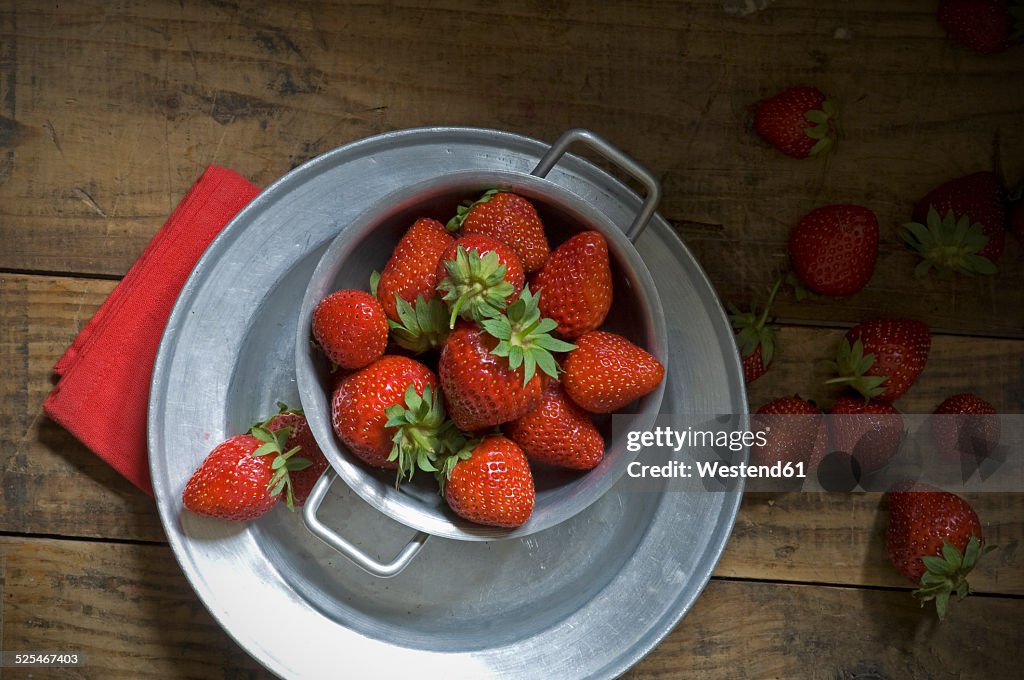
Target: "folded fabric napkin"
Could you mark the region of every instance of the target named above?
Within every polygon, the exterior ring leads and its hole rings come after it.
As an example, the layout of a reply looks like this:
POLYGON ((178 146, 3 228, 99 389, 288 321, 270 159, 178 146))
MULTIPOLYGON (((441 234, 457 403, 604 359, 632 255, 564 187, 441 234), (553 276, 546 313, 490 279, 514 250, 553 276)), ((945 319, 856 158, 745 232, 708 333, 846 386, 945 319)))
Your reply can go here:
POLYGON ((221 230, 257 194, 259 190, 236 172, 210 165, 192 187, 125 276, 53 367, 60 379, 43 404, 47 415, 146 493, 153 494, 148 464, 147 418, 150 383, 160 340, 177 296, 206 247, 221 230))

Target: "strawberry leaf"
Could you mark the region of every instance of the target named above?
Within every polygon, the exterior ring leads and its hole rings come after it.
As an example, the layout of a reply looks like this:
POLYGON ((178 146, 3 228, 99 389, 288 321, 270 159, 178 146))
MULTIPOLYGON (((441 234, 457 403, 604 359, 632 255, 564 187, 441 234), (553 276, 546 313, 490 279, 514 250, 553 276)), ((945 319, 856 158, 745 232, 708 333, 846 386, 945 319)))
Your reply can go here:
POLYGON ((467 251, 460 245, 456 250, 455 258, 444 262, 447 275, 437 286, 437 290, 443 294, 442 298, 448 305, 451 312, 448 328, 454 328, 456 319, 460 317, 479 322, 496 315, 507 306, 507 298, 515 292, 513 284, 505 279, 507 268, 500 260, 498 252, 491 250, 482 255, 475 247, 467 251))
POLYGON ((413 305, 396 295, 396 310, 399 318, 397 322, 389 319, 388 323, 392 338, 396 344, 417 354, 442 346, 449 332, 448 323, 448 312, 444 303, 436 297, 426 300, 420 294, 413 305))
POLYGON ((527 285, 515 302, 508 306, 504 313, 481 322, 483 330, 499 341, 490 353, 507 359, 512 370, 516 370, 522 365, 524 375, 523 384, 526 385, 535 374, 537 368, 553 378, 558 378, 558 366, 550 352, 570 352, 577 346, 549 335, 558 326, 554 320, 541 317, 538 304, 540 294, 533 295, 527 285))
POLYGON ((914 222, 905 223, 897 231, 902 240, 923 259, 915 269, 915 276, 920 278, 926 275, 934 268, 942 275, 950 276, 956 273, 968 275, 991 275, 997 272, 996 266, 987 258, 979 254, 987 244, 990 238, 984 233, 982 224, 971 221, 966 213, 958 217, 950 210, 942 217, 934 207, 930 205, 924 225, 914 222))

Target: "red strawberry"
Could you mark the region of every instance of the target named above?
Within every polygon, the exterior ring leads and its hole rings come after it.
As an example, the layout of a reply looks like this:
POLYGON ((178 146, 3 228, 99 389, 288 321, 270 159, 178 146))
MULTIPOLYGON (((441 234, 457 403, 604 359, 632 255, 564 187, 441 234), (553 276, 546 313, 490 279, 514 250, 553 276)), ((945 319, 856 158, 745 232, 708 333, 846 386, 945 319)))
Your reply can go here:
POLYGON ((873 273, 878 252, 879 228, 877 218, 871 210, 855 205, 829 205, 812 211, 802 218, 790 233, 788 246, 791 263, 801 282, 815 293, 832 296, 845 296, 858 292, 867 284, 873 273))
POLYGON ((976 461, 987 456, 999 442, 1001 431, 1001 424, 995 408, 991 403, 971 393, 960 393, 948 397, 936 408, 930 422, 930 431, 932 440, 941 457, 948 462, 960 462, 962 457, 966 455, 968 461, 976 461))
POLYGON ((898 452, 904 439, 904 425, 902 416, 898 410, 889 403, 850 397, 840 397, 834 402, 828 421, 831 450, 847 453, 858 463, 861 473, 866 474, 879 470, 890 462, 898 452))
POLYGON ((913 593, 924 601, 935 599, 939 619, 944 618, 951 595, 955 592, 960 600, 971 592, 966 578, 980 557, 995 548, 986 545, 978 516, 968 502, 956 495, 925 484, 899 483, 887 493, 889 521, 886 536, 886 547, 892 565, 911 582, 921 587, 913 593))
POLYGON ((294 506, 303 506, 322 473, 328 468, 329 464, 313 434, 306 418, 301 410, 291 409, 281 403, 279 412, 270 418, 263 426, 268 430, 276 433, 288 427, 289 433, 283 447, 287 451, 295 450, 295 454, 309 461, 309 466, 290 473, 292 500, 294 506))
POLYGON ((526 285, 518 299, 501 314, 483 321, 483 328, 464 322, 456 326, 442 348, 438 370, 451 417, 460 430, 474 432, 519 418, 537 406, 543 389, 543 379, 536 369, 551 377, 557 377, 558 366, 550 352, 571 351, 575 346, 549 336, 556 324, 552 319, 541 318, 537 306, 537 299, 526 285))
POLYGON ((558 325, 556 331, 562 338, 573 339, 591 330, 595 330, 603 323, 611 306, 613 294, 612 279, 607 242, 598 231, 586 231, 575 235, 554 250, 545 263, 531 278, 531 288, 540 294, 539 307, 543 316, 554 319, 558 325))
POLYGON ((759 314, 756 299, 752 304, 749 312, 742 312, 733 304, 729 304, 730 319, 736 338, 737 345, 741 356, 745 383, 750 384, 765 374, 774 357, 776 342, 776 330, 766 325, 771 307, 782 281, 778 281, 773 285, 763 309, 759 314))
POLYGON ((438 381, 433 372, 420 362, 404 356, 387 355, 344 379, 334 391, 331 406, 333 430, 352 453, 369 465, 387 469, 399 469, 400 478, 411 474, 421 456, 435 456, 439 445, 437 440, 444 421, 444 411, 438 392, 438 381), (431 444, 423 448, 424 440, 431 444))
POLYGON ((1008 0, 942 0, 937 11, 937 19, 950 38, 980 54, 996 54, 1007 50, 1020 37, 1014 35, 1015 24, 1019 32, 1019 16, 1015 17, 1008 0))
POLYGON ((510 246, 489 236, 481 234, 468 234, 459 238, 445 250, 437 266, 438 290, 451 310, 449 327, 453 327, 456 317, 480 321, 501 311, 521 292, 525 282, 525 274, 519 257, 510 246))
POLYGON ((931 340, 928 326, 916 320, 900 319, 881 319, 866 322, 851 328, 840 343, 834 366, 840 376, 827 383, 849 385, 865 397, 888 402, 892 402, 905 393, 925 367, 930 349, 931 340))
POLYGON ((604 457, 604 440, 588 413, 570 400, 558 380, 549 380, 538 405, 528 413, 505 426, 505 434, 520 446, 530 462, 548 464, 576 470, 588 470, 597 466, 604 457))
POLYGON ((223 519, 241 521, 253 519, 263 515, 279 502, 282 491, 288 486, 290 469, 302 467, 304 460, 292 457, 293 451, 284 453, 280 436, 256 426, 250 434, 234 436, 216 446, 188 480, 182 497, 185 508, 195 513, 223 519), (274 465, 277 458, 283 459, 286 463, 274 465))
POLYGON ((825 153, 831 149, 837 137, 836 117, 839 111, 833 99, 828 99, 819 89, 809 86, 794 86, 758 103, 754 117, 754 129, 764 139, 784 154, 797 158, 804 158, 810 155, 814 156, 825 153))
POLYGON ((328 295, 317 304, 312 315, 312 333, 314 339, 333 364, 347 370, 362 368, 382 356, 388 341, 388 320, 381 306, 375 297, 366 292, 358 290, 339 290, 328 295))
POLYGON ((993 172, 985 171, 953 179, 932 190, 913 207, 912 222, 902 225, 899 232, 904 241, 923 258, 915 270, 916 276, 923 277, 934 267, 941 273, 992 274, 996 272, 995 264, 1002 254, 1005 244, 1007 208, 1005 190, 999 177, 993 172))
POLYGON ((796 396, 790 396, 771 401, 758 408, 752 420, 752 431, 765 433, 765 446, 755 444, 750 449, 752 462, 763 465, 771 465, 777 462, 788 463, 805 462, 807 472, 812 471, 827 454, 827 437, 824 417, 820 409, 809 402, 796 396))
POLYGON ((442 223, 430 218, 417 219, 400 240, 374 284, 375 293, 389 319, 400 323, 396 296, 412 305, 420 295, 427 301, 434 297, 437 284, 437 264, 441 256, 454 239, 442 223))
POLYGON ((541 219, 532 203, 527 199, 515 193, 489 190, 476 201, 466 206, 459 206, 456 216, 449 221, 447 226, 450 231, 461 230, 463 234, 482 234, 490 236, 511 246, 519 257, 524 269, 527 273, 535 271, 543 265, 549 254, 549 246, 541 219))
POLYGON ((607 413, 617 410, 654 390, 664 377, 664 368, 657 358, 620 335, 603 331, 591 331, 577 339, 577 347, 568 354, 563 363, 565 373, 563 380, 565 391, 575 403, 588 411, 596 413, 607 413))
POLYGON ((475 523, 498 527, 515 528, 526 522, 532 513, 535 502, 535 487, 528 461, 519 446, 504 436, 490 436, 477 443, 469 450, 449 459, 451 463, 441 473, 441 484, 446 502, 457 515, 475 523))

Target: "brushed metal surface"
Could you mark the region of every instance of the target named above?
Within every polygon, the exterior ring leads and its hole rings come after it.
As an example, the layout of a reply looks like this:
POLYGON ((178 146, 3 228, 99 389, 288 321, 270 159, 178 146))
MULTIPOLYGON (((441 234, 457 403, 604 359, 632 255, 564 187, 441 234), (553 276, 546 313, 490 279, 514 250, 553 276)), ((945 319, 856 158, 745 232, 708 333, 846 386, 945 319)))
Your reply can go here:
MULTIPOLYGON (((429 216, 446 222, 463 199, 473 199, 489 188, 499 187, 529 198, 537 208, 553 246, 579 231, 595 228, 607 238, 617 299, 602 328, 625 334, 668 366, 668 344, 664 311, 654 281, 643 260, 624 233, 633 220, 618 225, 553 182, 521 173, 489 171, 460 171, 396 189, 354 219, 332 241, 312 275, 301 304, 296 339, 296 368, 300 399, 312 431, 335 471, 359 496, 395 520, 435 536, 465 540, 484 540, 521 538, 556 525, 588 507, 617 481, 636 454, 627 453, 624 428, 609 433, 605 456, 596 468, 584 473, 535 467, 536 499, 533 514, 522 526, 512 529, 483 526, 460 518, 447 507, 432 476, 423 473, 396 489, 395 473, 366 466, 338 440, 331 427, 330 395, 337 378, 331 374, 329 362, 311 344, 311 317, 316 304, 334 290, 350 288, 366 289, 372 270, 383 268, 399 239, 416 219, 429 216)), ((666 388, 664 380, 656 389, 622 411, 629 413, 627 427, 640 431, 652 429, 666 388)))
MULTIPOLYGON (((425 128, 388 133, 342 147, 299 167, 272 185, 236 217, 207 251, 184 288, 167 327, 156 364, 150 403, 150 462, 157 502, 169 541, 184 572, 210 612, 239 644, 274 673, 289 678, 422 676, 460 678, 608 678, 618 676, 654 647, 684 615, 705 585, 731 531, 741 493, 626 492, 620 482, 574 518, 525 538, 483 542, 432 538, 405 572, 386 580, 369 575, 311 535, 298 516, 280 507, 255 522, 235 525, 193 515, 183 510, 179 496, 190 473, 220 439, 244 430, 255 418, 274 411, 278 399, 296 405, 295 332, 302 295, 323 252, 340 229, 393 188, 460 171, 530 172, 548 145, 510 133, 468 128, 425 128)), ((636 243, 665 304, 669 359, 662 413, 745 413, 745 391, 729 325, 701 268, 664 220, 657 217, 636 243)), ((336 484, 322 506, 323 516, 368 550, 393 555, 414 532, 378 511, 344 485, 336 484)), ((628 223, 641 202, 624 185, 592 165, 570 155, 546 177, 618 223, 628 223)))

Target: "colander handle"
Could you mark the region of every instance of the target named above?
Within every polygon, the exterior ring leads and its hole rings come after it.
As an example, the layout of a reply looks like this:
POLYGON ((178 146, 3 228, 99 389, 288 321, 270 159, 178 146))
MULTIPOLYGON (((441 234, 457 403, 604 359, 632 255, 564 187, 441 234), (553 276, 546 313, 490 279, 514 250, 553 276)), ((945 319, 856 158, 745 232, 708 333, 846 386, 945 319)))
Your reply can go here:
POLYGON ((652 218, 661 199, 661 187, 659 181, 645 168, 601 137, 587 130, 578 128, 568 130, 559 137, 541 159, 530 174, 544 178, 573 143, 580 143, 588 147, 616 165, 619 169, 639 181, 647 191, 644 201, 632 223, 625 232, 628 239, 635 243, 652 218))
POLYGON ((430 534, 423 532, 417 532, 391 562, 382 562, 369 555, 325 525, 317 516, 317 512, 331 485, 337 477, 336 471, 329 468, 315 484, 304 506, 303 519, 308 529, 316 536, 364 570, 373 575, 382 578, 389 578, 395 576, 404 570, 424 545, 430 534))

